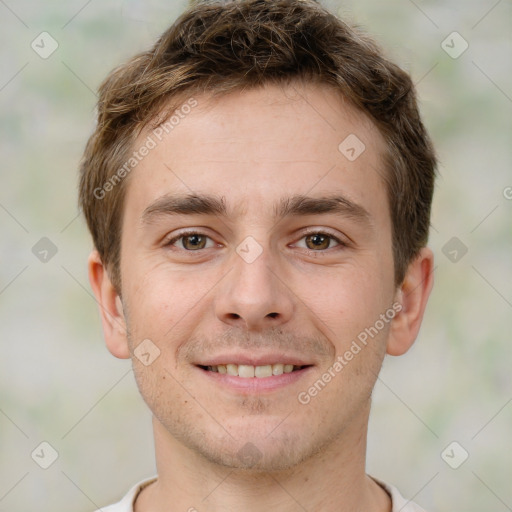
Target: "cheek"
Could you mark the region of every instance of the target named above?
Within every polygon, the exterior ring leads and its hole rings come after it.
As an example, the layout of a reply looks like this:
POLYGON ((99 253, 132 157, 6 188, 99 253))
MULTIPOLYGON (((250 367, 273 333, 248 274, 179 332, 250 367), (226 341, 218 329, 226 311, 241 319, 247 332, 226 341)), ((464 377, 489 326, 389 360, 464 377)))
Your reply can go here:
POLYGON ((148 366, 141 365, 139 361, 134 360, 134 373, 136 382, 140 393, 149 408, 158 419, 163 423, 168 425, 171 418, 175 421, 177 416, 186 414, 190 407, 191 397, 179 383, 181 378, 177 376, 172 364, 167 359, 164 351, 154 362, 148 366), (175 413, 180 410, 180 415, 175 413))
POLYGON ((212 289, 216 281, 215 277, 205 273, 173 271, 169 269, 167 263, 163 262, 152 265, 149 259, 142 265, 133 265, 125 270, 126 279, 123 285, 123 292, 129 305, 129 327, 133 343, 136 345, 138 341, 147 338, 152 340, 169 355, 169 349, 176 349, 171 340, 187 340, 190 332, 197 324, 197 315, 204 316, 204 311, 209 299, 208 291, 212 289))
MULTIPOLYGON (((345 340, 349 337, 355 336, 362 330, 375 322, 386 309, 391 306, 392 288, 386 284, 378 268, 369 266, 361 267, 355 264, 333 269, 328 273, 319 274, 316 279, 309 279, 300 285, 298 294, 302 299, 308 308, 319 321, 319 329, 324 324, 324 330, 330 339, 345 340)), ((392 283, 392 276, 388 276, 387 280, 392 283)))
MULTIPOLYGON (((167 270, 162 262, 153 264, 149 257, 144 260, 138 261, 133 261, 129 268, 125 268, 125 275, 126 288, 129 296, 136 305, 141 314, 153 316, 160 318, 162 314, 166 317, 168 312, 172 310, 176 311, 176 298, 179 296, 185 298, 186 294, 189 289, 177 273, 173 275, 167 270)), ((177 305, 181 304, 181 300, 177 305)))

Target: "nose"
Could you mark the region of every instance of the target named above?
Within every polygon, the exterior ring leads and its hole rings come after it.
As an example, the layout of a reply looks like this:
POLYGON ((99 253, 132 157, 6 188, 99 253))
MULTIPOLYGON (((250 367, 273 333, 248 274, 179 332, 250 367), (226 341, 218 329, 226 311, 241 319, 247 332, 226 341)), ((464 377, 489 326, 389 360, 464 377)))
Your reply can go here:
POLYGON ((275 265, 271 269, 271 258, 267 249, 255 260, 251 262, 246 261, 237 254, 234 254, 234 265, 223 281, 215 300, 215 313, 218 319, 233 327, 243 328, 253 331, 260 331, 285 324, 292 318, 294 309, 293 293, 285 284, 285 277, 279 274, 279 270, 275 265))

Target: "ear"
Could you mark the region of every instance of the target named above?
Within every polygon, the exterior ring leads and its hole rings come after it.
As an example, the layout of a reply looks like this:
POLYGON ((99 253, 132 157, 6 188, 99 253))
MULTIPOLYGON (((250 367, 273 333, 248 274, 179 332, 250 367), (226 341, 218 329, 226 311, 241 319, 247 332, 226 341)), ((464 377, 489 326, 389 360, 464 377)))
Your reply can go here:
POLYGON ((396 356, 404 354, 413 344, 418 334, 426 306, 433 284, 433 252, 428 248, 423 248, 418 255, 409 265, 404 280, 397 291, 395 301, 401 305, 401 309, 392 320, 390 328, 387 346, 387 354, 396 356))
POLYGON ((97 251, 93 250, 90 255, 88 261, 88 270, 90 283, 99 306, 105 340, 107 347, 112 354, 119 358, 129 358, 130 354, 127 336, 126 324, 121 299, 110 279, 107 271, 97 251))

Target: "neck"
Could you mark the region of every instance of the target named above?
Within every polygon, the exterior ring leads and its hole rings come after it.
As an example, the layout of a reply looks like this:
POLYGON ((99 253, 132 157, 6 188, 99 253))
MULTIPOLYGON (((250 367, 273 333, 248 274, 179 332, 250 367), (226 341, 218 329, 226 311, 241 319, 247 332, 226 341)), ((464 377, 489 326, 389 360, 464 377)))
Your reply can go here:
POLYGON ((297 466, 286 470, 264 473, 219 466, 186 447, 168 433, 158 420, 154 419, 155 446, 157 455, 158 480, 140 493, 134 512, 165 512, 172 503, 173 510, 196 511, 206 511, 243 510, 249 512, 259 512, 265 510, 279 510, 283 512, 295 512, 303 510, 321 510, 325 512, 391 512, 390 499, 386 492, 365 473, 367 418, 348 427, 335 439, 315 455, 297 466))

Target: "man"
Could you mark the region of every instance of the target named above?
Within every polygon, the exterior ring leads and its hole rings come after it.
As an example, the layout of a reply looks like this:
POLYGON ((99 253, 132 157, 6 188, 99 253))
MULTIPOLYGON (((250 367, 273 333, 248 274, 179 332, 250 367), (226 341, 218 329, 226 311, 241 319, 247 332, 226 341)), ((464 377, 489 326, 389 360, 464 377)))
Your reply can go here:
POLYGON ((385 355, 405 354, 416 338, 432 285, 433 255, 426 246, 435 169, 435 156, 419 114, 410 77, 383 57, 376 45, 311 0, 197 2, 173 24, 152 48, 112 72, 100 88, 98 124, 87 145, 81 169, 80 201, 96 246, 89 259, 89 276, 100 309, 107 346, 115 357, 131 358, 140 393, 152 411, 158 476, 136 486, 120 503, 102 510, 110 512, 235 511, 410 512, 422 510, 390 486, 365 475, 366 436, 372 390, 385 355))

